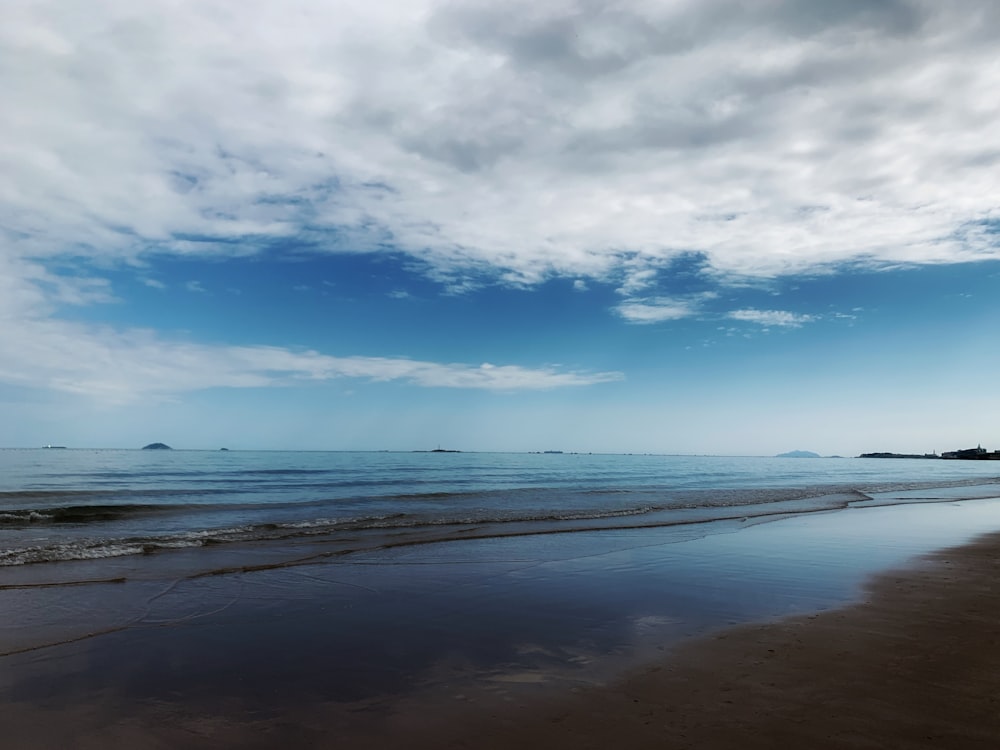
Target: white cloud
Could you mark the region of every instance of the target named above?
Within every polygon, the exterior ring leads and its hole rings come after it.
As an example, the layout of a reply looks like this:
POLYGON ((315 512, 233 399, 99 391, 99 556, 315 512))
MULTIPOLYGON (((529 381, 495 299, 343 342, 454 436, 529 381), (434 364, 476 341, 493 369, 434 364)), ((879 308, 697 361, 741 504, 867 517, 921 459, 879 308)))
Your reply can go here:
POLYGON ((641 260, 633 258, 625 264, 624 273, 624 280, 617 290, 620 295, 630 297, 640 293, 655 285, 657 274, 657 269, 643 267, 641 260))
POLYGON ((693 313, 689 306, 683 304, 668 304, 632 302, 619 304, 615 310, 626 320, 633 323, 654 323, 680 319, 690 317, 693 313))
POLYGON ((522 285, 555 273, 581 278, 626 278, 626 294, 637 294, 643 271, 681 252, 704 253, 709 268, 723 275, 785 275, 843 263, 938 263, 1000 256, 991 222, 1000 218, 993 198, 1000 188, 999 72, 994 62, 1000 10, 991 0, 934 3, 923 0, 843 4, 627 1, 609 6, 577 0, 546 4, 399 0, 376 3, 248 0, 237 5, 221 0, 98 0, 85 4, 37 0, 5 8, 0 44, 5 116, 0 123, 0 220, 7 250, 23 257, 57 253, 133 256, 152 246, 173 253, 248 253, 278 239, 296 237, 319 250, 376 250, 388 244, 420 257, 443 279, 485 272, 522 285))
POLYGON ((40 266, 0 254, 0 383, 70 392, 108 403, 128 403, 147 396, 158 397, 211 388, 277 387, 350 378, 381 382, 400 381, 423 387, 474 389, 501 391, 536 390, 604 383, 623 379, 622 373, 574 371, 555 366, 531 367, 504 365, 430 362, 398 357, 333 356, 310 350, 300 351, 281 347, 211 345, 171 339, 151 330, 117 328, 78 323, 51 317, 55 306, 110 301, 104 284, 85 277, 72 281, 52 276, 40 266))
POLYGON ((668 297, 638 298, 630 299, 617 305, 614 310, 623 318, 632 323, 647 324, 681 319, 696 316, 701 313, 704 303, 717 297, 713 291, 679 297, 668 297))
POLYGON ((815 321, 815 316, 804 314, 799 314, 787 311, 771 310, 741 309, 729 313, 728 317, 740 321, 754 323, 762 326, 793 327, 800 327, 804 324, 815 321))
POLYGON ((59 305, 80 305, 111 302, 114 298, 106 280, 83 276, 56 275, 37 263, 28 262, 4 253, 0 252, 0 328, 14 328, 22 317, 33 315, 42 316, 49 314, 59 305))
POLYGON ((72 392, 110 403, 127 403, 145 396, 162 396, 216 387, 242 388, 283 386, 348 378, 376 381, 402 381, 424 387, 478 389, 501 391, 534 390, 598 384, 622 379, 621 373, 568 371, 553 367, 532 368, 509 365, 442 363, 387 357, 340 357, 270 346, 214 346, 167 340, 148 330, 115 330, 42 319, 0 330, 0 382, 72 392))
POLYGON ((658 298, 645 301, 632 301, 621 303, 615 308, 619 315, 629 322, 638 323, 653 323, 686 318, 695 314, 696 310, 689 302, 658 298))

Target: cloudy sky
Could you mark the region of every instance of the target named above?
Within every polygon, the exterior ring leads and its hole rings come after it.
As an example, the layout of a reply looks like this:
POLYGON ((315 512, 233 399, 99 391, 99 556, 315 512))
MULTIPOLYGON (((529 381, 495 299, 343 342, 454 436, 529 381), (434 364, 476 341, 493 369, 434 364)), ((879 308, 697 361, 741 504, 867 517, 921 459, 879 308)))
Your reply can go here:
POLYGON ((155 440, 189 448, 461 449, 763 454, 795 449, 850 455, 872 450, 939 451, 977 444, 1000 449, 1000 142, 1000 5, 990 0, 800 0, 504 0, 332 0, 6 0, 0 17, 0 446, 136 447, 155 440))

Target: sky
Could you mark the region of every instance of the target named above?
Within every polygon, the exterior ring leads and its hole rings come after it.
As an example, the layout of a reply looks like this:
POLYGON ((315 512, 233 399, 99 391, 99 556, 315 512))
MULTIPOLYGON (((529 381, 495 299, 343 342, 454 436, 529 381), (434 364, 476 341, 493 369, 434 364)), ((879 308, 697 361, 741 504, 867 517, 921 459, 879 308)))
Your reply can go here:
POLYGON ((990 0, 800 0, 503 0, 284 0, 5 0, 0 24, 0 446, 138 447, 159 440, 176 448, 231 449, 570 451, 753 455, 806 449, 829 456, 1000 447, 1000 96, 1000 5, 990 0))

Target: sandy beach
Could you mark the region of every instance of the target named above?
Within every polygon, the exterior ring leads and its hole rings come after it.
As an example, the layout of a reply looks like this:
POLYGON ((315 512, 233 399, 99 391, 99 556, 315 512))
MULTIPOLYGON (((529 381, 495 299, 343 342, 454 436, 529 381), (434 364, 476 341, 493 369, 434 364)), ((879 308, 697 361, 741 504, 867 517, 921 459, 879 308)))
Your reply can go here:
MULTIPOLYGON (((844 608, 764 625, 744 626, 685 643, 660 662, 607 686, 578 692, 567 699, 467 718, 456 729, 434 724, 433 743, 414 743, 411 747, 738 748, 996 748, 1000 740, 1000 534, 994 533, 968 545, 938 552, 909 567, 879 575, 868 587, 864 601, 844 608)), ((411 715, 401 721, 425 732, 427 723, 411 715)))
POLYGON ((220 575, 176 577, 184 555, 100 562, 87 575, 107 583, 48 587, 9 583, 1 591, 7 620, 0 632, 0 720, 6 746, 20 750, 67 748, 314 748, 318 747, 483 748, 581 747, 676 748, 798 747, 991 748, 1000 743, 1000 618, 1000 532, 942 550, 932 540, 969 539, 976 528, 1000 528, 999 504, 989 500, 820 514, 680 541, 653 529, 418 547, 352 561, 220 575))

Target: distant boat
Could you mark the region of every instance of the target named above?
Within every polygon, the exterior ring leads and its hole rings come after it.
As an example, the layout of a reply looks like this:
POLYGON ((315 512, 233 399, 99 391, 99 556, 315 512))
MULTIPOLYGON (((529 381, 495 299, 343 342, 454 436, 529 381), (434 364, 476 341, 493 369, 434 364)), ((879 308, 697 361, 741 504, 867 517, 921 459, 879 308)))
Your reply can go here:
POLYGON ((454 449, 445 449, 438 445, 438 447, 434 449, 426 450, 415 450, 411 452, 415 453, 461 453, 462 451, 454 449))
POLYGON ((66 446, 54 445, 48 444, 50 445, 46 445, 42 448, 49 449, 66 449, 66 446))

